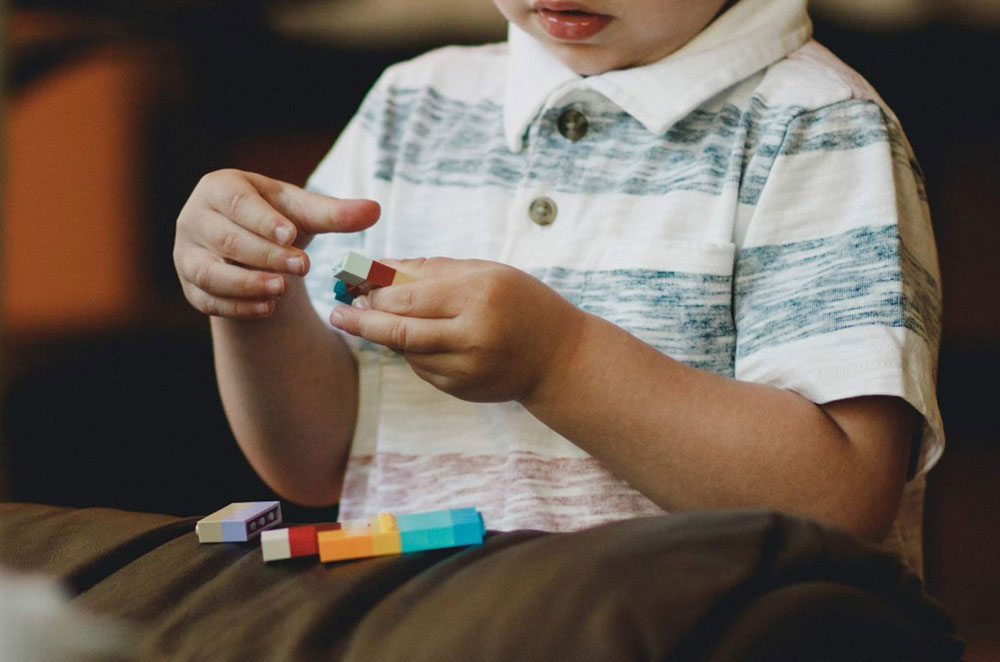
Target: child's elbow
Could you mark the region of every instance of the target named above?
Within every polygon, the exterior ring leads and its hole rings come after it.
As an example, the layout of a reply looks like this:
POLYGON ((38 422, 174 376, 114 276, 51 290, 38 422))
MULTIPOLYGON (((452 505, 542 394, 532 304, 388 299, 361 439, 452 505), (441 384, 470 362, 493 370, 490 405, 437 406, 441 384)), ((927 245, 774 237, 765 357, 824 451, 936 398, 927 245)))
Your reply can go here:
POLYGON ((323 508, 331 506, 339 502, 342 487, 340 483, 331 481, 308 484, 302 481, 274 482, 265 480, 279 497, 295 504, 309 508, 323 508))
POLYGON ((919 429, 919 417, 910 405, 898 398, 866 397, 838 401, 825 405, 824 410, 837 424, 847 445, 843 446, 845 462, 839 463, 839 470, 830 473, 829 491, 822 510, 833 525, 875 543, 882 543, 890 534, 899 509, 910 463, 910 455, 916 447, 915 435, 919 429))
POLYGON ((343 471, 308 471, 312 467, 298 465, 286 466, 250 462, 263 482, 281 499, 307 508, 326 508, 339 502, 343 485, 343 471))
POLYGON ((895 517, 895 511, 889 514, 880 511, 879 512, 867 513, 859 513, 853 518, 843 523, 840 528, 858 537, 877 544, 884 542, 891 532, 895 517))
POLYGON ((898 510, 902 494, 902 486, 869 492, 860 490, 851 494, 833 511, 827 511, 821 522, 876 544, 884 542, 891 532, 898 510))

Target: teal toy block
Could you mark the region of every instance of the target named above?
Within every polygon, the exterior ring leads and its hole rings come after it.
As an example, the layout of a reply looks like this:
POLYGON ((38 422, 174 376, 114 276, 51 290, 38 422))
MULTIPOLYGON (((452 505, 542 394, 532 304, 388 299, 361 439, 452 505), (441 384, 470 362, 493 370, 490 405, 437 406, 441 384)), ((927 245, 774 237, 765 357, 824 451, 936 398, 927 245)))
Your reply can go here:
POLYGON ((485 532, 485 525, 481 514, 474 508, 464 508, 451 510, 454 541, 456 546, 482 544, 485 532))
POLYGON ((397 516, 397 525, 399 529, 403 553, 415 551, 478 544, 482 543, 484 527, 481 515, 473 508, 458 509, 428 512, 397 516))
POLYGON ((449 511, 434 511, 397 516, 397 524, 400 534, 402 553, 426 550, 454 546, 454 539, 449 511))
POLYGON ((404 533, 400 532, 401 553, 407 553, 452 547, 454 543, 453 539, 450 535, 450 529, 446 530, 438 529, 420 529, 404 533))
POLYGON ((434 528, 445 527, 450 527, 452 524, 451 510, 442 510, 408 514, 397 515, 397 525, 400 531, 411 531, 434 528))
POLYGON ((336 280, 334 287, 335 299, 343 303, 350 305, 353 301, 355 297, 349 292, 350 286, 344 281, 340 280, 336 280))

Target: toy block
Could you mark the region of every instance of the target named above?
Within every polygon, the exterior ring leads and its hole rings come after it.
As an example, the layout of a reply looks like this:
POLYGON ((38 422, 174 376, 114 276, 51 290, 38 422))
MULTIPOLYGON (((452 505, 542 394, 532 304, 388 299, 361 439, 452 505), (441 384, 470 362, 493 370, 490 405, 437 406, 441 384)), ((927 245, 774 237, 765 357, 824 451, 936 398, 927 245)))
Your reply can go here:
POLYGON ((417 279, 409 275, 396 270, 383 263, 370 259, 352 251, 347 251, 334 268, 334 275, 337 281, 334 285, 335 298, 343 303, 350 304, 357 296, 369 293, 372 289, 411 282, 417 279))
POLYGON ((402 550, 399 531, 396 526, 395 517, 388 513, 380 513, 373 521, 353 520, 342 523, 341 531, 324 532, 318 535, 321 562, 345 560, 368 557, 400 554, 402 550))
POLYGON ((405 532, 432 528, 449 527, 452 525, 451 510, 441 510, 399 515, 397 517, 397 525, 401 532, 405 532))
POLYGON ((315 524, 267 530, 261 533, 261 547, 264 562, 319 555, 317 534, 322 531, 335 530, 340 528, 340 523, 320 523, 315 524))
POLYGON ((403 541, 404 551, 417 551, 421 549, 432 549, 455 546, 461 546, 482 544, 485 528, 480 512, 473 508, 461 508, 442 511, 438 511, 399 516, 397 520, 403 541))
POLYGON ((464 508, 451 510, 454 541, 456 546, 481 544, 485 533, 485 526, 481 515, 475 508, 464 508))
POLYGON ((272 529, 261 532, 261 548, 263 560, 266 562, 287 559, 292 558, 289 541, 288 529, 272 529))
POLYGON ((453 546, 454 542, 451 527, 450 518, 446 510, 437 512, 421 513, 410 515, 400 515, 397 519, 400 530, 401 546, 404 553, 434 549, 453 546))
POLYGON ((245 542, 259 534, 263 530, 271 528, 281 523, 280 503, 276 501, 266 501, 262 502, 239 502, 233 503, 198 521, 195 529, 200 543, 235 542, 245 542))
POLYGON ((368 273, 366 280, 374 287, 386 287, 392 285, 396 274, 396 270, 378 261, 372 261, 371 267, 368 273))
POLYGON ((370 557, 374 555, 374 544, 370 527, 362 528, 343 528, 339 530, 326 531, 317 534, 320 562, 327 562, 370 557))
POLYGON ((402 271, 396 270, 392 281, 390 285, 399 285, 417 281, 416 278, 402 271))
MULTIPOLYGON (((482 544, 485 528, 481 514, 473 507, 396 516, 384 512, 369 520, 348 520, 338 523, 323 523, 268 530, 261 533, 262 554, 265 562, 307 556, 318 555, 321 562, 339 561, 450 547, 482 544)), ((258 504, 233 504, 215 515, 231 519, 245 515, 242 506, 253 506, 258 504)), ((199 534, 209 531, 203 527, 199 534)))
POLYGON ((374 554, 377 556, 399 554, 402 552, 401 540, 395 516, 389 513, 380 513, 377 517, 375 523, 374 530, 372 534, 374 554))
POLYGON ((349 250, 341 259, 334 268, 336 278, 351 285, 360 285, 368 279, 368 275, 373 263, 373 260, 357 253, 349 250))
POLYGON ((356 295, 352 293, 357 291, 356 286, 352 286, 341 280, 336 280, 334 287, 335 299, 348 305, 352 303, 356 295))
POLYGON ((313 556, 318 555, 318 534, 323 531, 337 530, 341 528, 341 524, 334 522, 329 523, 321 523, 298 527, 293 527, 289 529, 289 540, 290 550, 293 557, 304 556, 313 556))

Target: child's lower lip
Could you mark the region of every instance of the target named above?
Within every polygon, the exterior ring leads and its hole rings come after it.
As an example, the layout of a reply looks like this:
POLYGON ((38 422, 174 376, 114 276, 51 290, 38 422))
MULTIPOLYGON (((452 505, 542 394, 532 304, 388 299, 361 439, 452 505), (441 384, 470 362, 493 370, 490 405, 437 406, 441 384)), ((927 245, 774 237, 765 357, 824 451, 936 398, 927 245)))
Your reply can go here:
POLYGON ((537 14, 540 25, 548 34, 556 39, 574 41, 585 40, 595 35, 604 29, 611 20, 611 16, 567 11, 555 11, 550 9, 538 8, 537 14))

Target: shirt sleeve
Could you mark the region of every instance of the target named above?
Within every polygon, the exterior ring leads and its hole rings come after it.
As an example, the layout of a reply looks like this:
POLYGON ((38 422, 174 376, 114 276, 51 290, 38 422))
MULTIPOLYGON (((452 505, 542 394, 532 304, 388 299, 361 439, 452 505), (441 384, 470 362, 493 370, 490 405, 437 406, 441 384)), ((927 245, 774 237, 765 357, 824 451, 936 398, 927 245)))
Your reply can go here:
POLYGON ((910 404, 924 417, 920 451, 913 464, 916 476, 931 468, 943 452, 944 436, 936 395, 937 362, 940 334, 941 301, 937 255, 921 173, 897 120, 876 101, 850 99, 816 110, 795 113, 773 155, 769 174, 752 201, 753 208, 739 249, 734 278, 734 315, 737 332, 735 374, 738 379, 766 383, 794 391, 817 403, 868 395, 898 396, 910 404))

